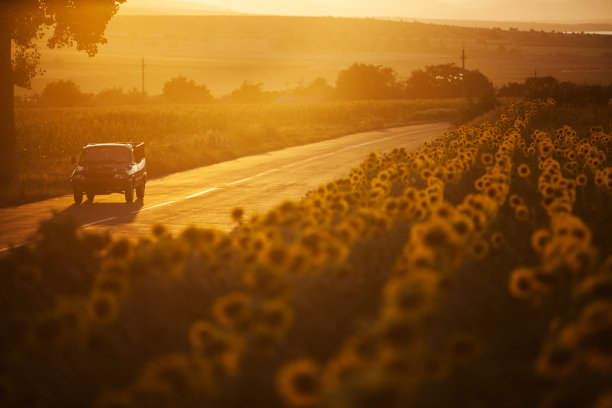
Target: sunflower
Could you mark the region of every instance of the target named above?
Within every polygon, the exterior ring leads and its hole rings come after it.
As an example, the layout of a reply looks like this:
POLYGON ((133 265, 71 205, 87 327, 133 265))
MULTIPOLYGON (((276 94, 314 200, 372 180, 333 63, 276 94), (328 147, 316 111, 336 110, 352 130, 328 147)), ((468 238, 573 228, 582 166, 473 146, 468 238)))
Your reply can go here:
POLYGON ((117 298, 121 298, 126 295, 129 289, 129 280, 124 276, 118 276, 118 275, 101 272, 96 275, 94 290, 103 293, 108 293, 117 297, 117 298))
POLYGON ((244 211, 243 207, 237 206, 233 207, 230 211, 230 218, 235 222, 240 224, 243 220, 244 215, 244 211))
POLYGON ((251 318, 252 311, 251 298, 243 292, 236 291, 221 297, 216 300, 213 306, 213 313, 219 323, 229 328, 243 329, 247 326, 251 318))
POLYGON ((322 384, 323 388, 330 391, 335 389, 353 375, 364 364, 353 352, 341 352, 339 356, 329 361, 326 366, 322 375, 322 384))
POLYGON ((509 203, 511 206, 511 207, 515 208, 521 205, 524 205, 524 201, 522 197, 517 194, 512 194, 509 199, 509 203))
POLYGON ((541 352, 536 361, 535 369, 538 374, 548 377, 563 377, 568 375, 574 371, 577 365, 578 361, 576 353, 574 350, 565 346, 557 344, 558 345, 549 345, 541 352))
MULTIPOLYGON (((612 325, 612 303, 607 300, 601 299, 590 302, 582 309, 580 317, 580 324, 586 332, 590 332, 602 329, 612 325)), ((611 282, 609 278, 605 281, 602 282, 603 277, 600 277, 600 279, 589 282, 584 282, 579 289, 579 292, 583 295, 598 291, 596 289, 597 285, 605 282, 609 292, 611 282)), ((608 297, 604 299, 610 299, 608 297)))
POLYGON ((272 267, 277 268, 282 268, 286 265, 290 258, 290 254, 286 247, 279 244, 275 244, 268 248, 264 255, 263 260, 266 264, 272 267))
POLYGON ((94 292, 90 297, 88 306, 89 318, 94 322, 102 324, 109 324, 115 320, 119 313, 119 303, 113 294, 101 292, 94 292))
POLYGON ((449 223, 443 220, 436 220, 434 221, 414 226, 412 232, 412 236, 421 244, 428 248, 439 250, 454 246, 457 242, 457 238, 453 229, 449 223))
POLYGON ((528 208, 524 205, 520 205, 515 208, 515 218, 520 221, 524 221, 528 219, 529 217, 529 212, 528 208))
POLYGON ((109 257, 114 258, 124 259, 129 256, 130 252, 131 252, 132 246, 131 242, 126 238, 120 238, 111 244, 108 250, 109 257))
POLYGON ((529 176, 531 172, 531 171, 528 165, 524 164, 520 164, 517 169, 517 173, 520 177, 524 178, 529 176))
POLYGON ((387 304, 387 311, 391 314, 399 313, 400 315, 418 318, 422 317, 428 313, 431 307, 433 298, 437 290, 439 282, 439 277, 435 272, 426 270, 419 270, 412 272, 404 277, 393 279, 386 284, 384 291, 385 297, 387 304))
POLYGON ((381 342, 390 347, 402 349, 413 349, 420 345, 420 337, 417 326, 413 320, 405 318, 404 316, 395 315, 387 317, 382 323, 379 334, 381 342))
POLYGON ((542 253, 547 244, 550 242, 552 237, 550 231, 546 229, 539 229, 532 234, 531 241, 532 248, 538 253, 542 253))
POLYGON ((470 255, 476 259, 483 260, 487 255, 489 250, 489 246, 488 242, 482 239, 475 239, 472 243, 469 249, 470 255))
POLYGON ((200 349, 204 347, 211 342, 212 342, 219 332, 218 328, 209 322, 205 320, 199 320, 192 324, 189 333, 189 340, 190 344, 193 349, 200 349))
POLYGON ((287 303, 281 300, 271 300, 263 304, 258 320, 259 324, 265 328, 265 329, 279 338, 283 336, 290 328, 294 318, 293 311, 287 303))
POLYGON ((462 214, 456 214, 450 221, 452 228, 460 242, 465 242, 468 238, 472 232, 474 228, 473 223, 471 218, 466 216, 462 214))
POLYGON ((404 255, 404 260, 406 261, 407 271, 411 270, 413 268, 425 268, 430 267, 435 265, 436 261, 436 255, 435 251, 430 248, 420 245, 414 246, 416 247, 406 249, 404 255))
POLYGON ((288 405, 298 407, 305 407, 312 406, 316 403, 318 394, 321 388, 321 371, 318 365, 310 359, 300 359, 287 364, 280 369, 277 375, 277 390, 281 397, 288 405))
POLYGON ((511 275, 509 285, 509 289, 512 295, 519 298, 527 298, 534 294, 538 289, 539 284, 536 278, 534 269, 522 267, 514 269, 511 275))
POLYGON ((195 366, 187 355, 177 353, 164 356, 156 359, 148 363, 144 369, 140 381, 152 385, 157 383, 160 387, 169 391, 171 395, 180 396, 191 391, 195 388, 205 385, 205 381, 199 381, 201 376, 196 376, 195 366))
POLYGON ((480 158, 481 159, 481 163, 486 166, 490 166, 493 164, 493 160, 494 158, 492 154, 488 153, 483 153, 480 158))
POLYGON ((261 265, 256 265, 245 270, 243 274, 243 282, 260 293, 273 297, 281 296, 285 290, 287 285, 280 271, 261 265))
POLYGON ((495 248, 500 248, 504 242, 504 238, 503 234, 499 231, 497 231, 492 234, 490 238, 492 246, 495 248))
POLYGON ((154 237, 159 239, 166 235, 168 233, 166 226, 159 222, 157 222, 151 225, 151 232, 154 237))

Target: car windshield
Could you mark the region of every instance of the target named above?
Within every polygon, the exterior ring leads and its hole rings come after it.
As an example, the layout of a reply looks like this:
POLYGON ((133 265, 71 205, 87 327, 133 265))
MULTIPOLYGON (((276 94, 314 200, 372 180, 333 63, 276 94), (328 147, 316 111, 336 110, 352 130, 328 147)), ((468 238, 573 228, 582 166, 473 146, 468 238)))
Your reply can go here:
POLYGON ((94 147, 83 150, 80 160, 81 163, 102 162, 112 162, 131 163, 131 151, 129 148, 122 146, 101 146, 99 147, 94 147))

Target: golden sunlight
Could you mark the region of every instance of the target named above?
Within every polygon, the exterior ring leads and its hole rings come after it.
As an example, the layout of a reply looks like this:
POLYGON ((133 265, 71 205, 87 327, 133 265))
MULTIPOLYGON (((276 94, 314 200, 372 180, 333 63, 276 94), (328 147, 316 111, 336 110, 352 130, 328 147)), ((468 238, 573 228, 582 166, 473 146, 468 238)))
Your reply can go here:
POLYGON ((352 407, 612 407, 612 34, 612 1, 597 0, 0 0, 0 407, 186 408, 193 407, 341 408, 352 407))

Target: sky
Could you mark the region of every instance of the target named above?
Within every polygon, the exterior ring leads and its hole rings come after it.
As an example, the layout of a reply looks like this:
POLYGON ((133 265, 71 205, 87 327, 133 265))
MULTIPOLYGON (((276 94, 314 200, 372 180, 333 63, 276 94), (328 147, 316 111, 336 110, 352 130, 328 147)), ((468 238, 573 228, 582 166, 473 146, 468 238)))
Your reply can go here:
POLYGON ((545 22, 575 22, 612 23, 612 0, 127 0, 122 14, 130 14, 153 13, 157 14, 172 13, 223 13, 228 11, 253 14, 308 15, 320 16, 389 17, 477 20, 545 22))

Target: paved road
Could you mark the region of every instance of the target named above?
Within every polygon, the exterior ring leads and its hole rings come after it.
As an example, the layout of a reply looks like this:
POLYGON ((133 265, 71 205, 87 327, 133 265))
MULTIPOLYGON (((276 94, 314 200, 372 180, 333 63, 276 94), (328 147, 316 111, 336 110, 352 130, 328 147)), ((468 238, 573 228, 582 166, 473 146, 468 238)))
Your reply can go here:
POLYGON ((396 147, 403 147, 409 150, 416 149, 425 142, 441 135, 447 127, 448 123, 432 123, 356 134, 330 140, 247 157, 174 174, 148 181, 144 200, 126 204, 123 195, 117 194, 96 197, 93 201, 77 206, 70 195, 15 207, 0 209, 0 252, 6 251, 9 247, 22 244, 32 239, 40 222, 51 217, 53 213, 68 214, 75 218, 81 227, 88 230, 109 231, 114 235, 135 236, 149 233, 151 224, 155 222, 163 222, 173 234, 192 224, 215 227, 230 230, 234 225, 229 216, 230 209, 235 206, 243 206, 246 216, 256 211, 263 212, 287 198, 298 199, 319 185, 347 175, 351 168, 361 163, 367 154, 373 150, 384 152, 396 147))

